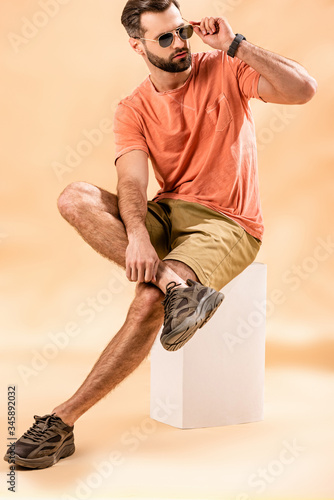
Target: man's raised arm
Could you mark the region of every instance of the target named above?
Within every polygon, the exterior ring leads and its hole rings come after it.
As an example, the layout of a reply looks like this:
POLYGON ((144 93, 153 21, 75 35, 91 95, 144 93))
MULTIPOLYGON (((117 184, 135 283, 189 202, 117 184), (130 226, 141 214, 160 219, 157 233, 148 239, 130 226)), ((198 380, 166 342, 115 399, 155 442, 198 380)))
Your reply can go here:
MULTIPOLYGON (((260 73, 258 84, 258 93, 262 100, 273 103, 286 104, 303 104, 309 101, 315 94, 317 90, 317 83, 315 79, 309 75, 305 68, 297 62, 257 46, 243 39, 239 44, 235 53, 238 58, 260 73)), ((211 17, 206 17, 199 21, 190 21, 193 25, 195 33, 210 47, 228 52, 230 46, 234 39, 235 35, 226 18, 222 17, 217 18, 211 17)))
POLYGON ((126 251, 126 276, 131 281, 147 282, 156 280, 156 275, 159 262, 159 258, 154 248, 151 243, 149 234, 146 227, 145 222, 147 211, 148 160, 146 153, 140 150, 133 150, 123 155, 117 159, 116 165, 118 177, 117 191, 119 211, 127 233, 128 239, 128 245, 126 251))

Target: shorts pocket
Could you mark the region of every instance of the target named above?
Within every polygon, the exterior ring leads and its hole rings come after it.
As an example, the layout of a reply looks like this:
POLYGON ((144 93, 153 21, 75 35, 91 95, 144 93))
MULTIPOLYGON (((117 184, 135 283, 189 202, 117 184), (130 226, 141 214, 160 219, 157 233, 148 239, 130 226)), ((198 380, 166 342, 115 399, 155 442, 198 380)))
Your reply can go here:
POLYGON ((209 116, 215 126, 215 131, 218 132, 223 131, 226 127, 232 120, 232 115, 228 101, 224 93, 221 93, 215 100, 214 102, 206 107, 206 112, 209 116))

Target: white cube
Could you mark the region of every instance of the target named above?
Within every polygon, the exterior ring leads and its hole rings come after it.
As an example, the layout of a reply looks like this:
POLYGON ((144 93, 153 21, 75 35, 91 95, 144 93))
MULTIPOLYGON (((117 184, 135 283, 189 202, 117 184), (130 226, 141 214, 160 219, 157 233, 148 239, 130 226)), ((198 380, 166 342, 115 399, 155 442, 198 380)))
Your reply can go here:
POLYGON ((150 417, 158 421, 180 428, 189 428, 212 427, 260 421, 264 419, 264 390, 266 295, 267 266, 262 263, 254 262, 221 290, 226 297, 208 323, 198 330, 190 340, 178 351, 166 351, 160 343, 160 331, 151 350, 151 374, 150 417))

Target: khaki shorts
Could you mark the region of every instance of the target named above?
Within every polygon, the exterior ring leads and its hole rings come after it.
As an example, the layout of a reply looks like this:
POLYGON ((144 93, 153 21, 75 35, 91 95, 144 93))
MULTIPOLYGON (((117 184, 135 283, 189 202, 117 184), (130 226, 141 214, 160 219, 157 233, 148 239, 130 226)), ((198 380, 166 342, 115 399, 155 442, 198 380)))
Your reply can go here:
POLYGON ((180 261, 188 265, 196 274, 203 285, 212 287, 218 291, 240 273, 253 262, 261 246, 261 241, 247 233, 241 226, 229 218, 203 205, 178 199, 164 199, 156 202, 148 201, 147 206, 146 226, 149 233, 152 244, 161 260, 170 259, 180 261))

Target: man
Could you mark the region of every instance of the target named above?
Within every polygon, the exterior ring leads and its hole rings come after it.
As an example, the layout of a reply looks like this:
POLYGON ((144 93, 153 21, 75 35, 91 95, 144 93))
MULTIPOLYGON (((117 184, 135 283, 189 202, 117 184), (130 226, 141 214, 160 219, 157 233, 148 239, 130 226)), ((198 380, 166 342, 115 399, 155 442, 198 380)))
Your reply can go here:
POLYGON ((128 279, 137 283, 135 295, 124 324, 105 349, 82 385, 71 398, 43 417, 35 416, 36 422, 16 443, 15 460, 17 464, 32 468, 47 467, 74 453, 73 427, 76 420, 134 370, 148 354, 162 324, 161 342, 166 349, 172 351, 183 346, 212 315, 224 298, 219 290, 252 262, 260 249, 263 233, 263 224, 259 195, 254 124, 249 104, 250 97, 281 104, 301 104, 310 100, 317 90, 316 81, 296 62, 253 45, 241 35, 235 35, 226 18, 205 17, 199 22, 188 22, 182 18, 177 0, 129 0, 123 10, 122 22, 127 31, 132 49, 144 59, 150 73, 143 83, 128 97, 121 101, 115 115, 116 166, 118 175, 117 196, 95 186, 80 182, 69 185, 59 197, 58 205, 62 215, 96 251, 124 268, 128 279), (160 188, 153 200, 147 201, 148 156, 152 163, 160 188), (213 50, 191 55, 189 39, 194 31, 213 50))

